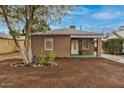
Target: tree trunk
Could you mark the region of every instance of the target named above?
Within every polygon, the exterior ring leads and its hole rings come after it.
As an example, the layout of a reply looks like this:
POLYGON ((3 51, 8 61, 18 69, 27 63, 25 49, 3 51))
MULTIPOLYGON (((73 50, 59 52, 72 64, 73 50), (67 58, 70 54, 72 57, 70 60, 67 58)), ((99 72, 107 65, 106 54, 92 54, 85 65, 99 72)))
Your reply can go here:
MULTIPOLYGON (((2 7, 3 15, 5 19, 5 21, 6 23, 10 33, 14 41, 16 46, 17 46, 17 48, 21 54, 25 63, 28 64, 32 62, 32 57, 31 54, 32 56, 31 51, 31 44, 30 43, 25 46, 24 49, 21 49, 21 48, 17 40, 15 34, 14 36, 13 31, 10 23, 7 16, 5 7, 3 5, 2 7), (29 47, 28 50, 27 52, 27 47, 29 47)), ((29 43, 29 38, 27 40, 29 43)), ((26 37, 25 36, 25 38, 26 38, 26 37)))
POLYGON ((25 44, 26 48, 25 46, 26 50, 26 55, 30 63, 31 61, 32 63, 32 55, 31 46, 31 42, 29 38, 31 37, 32 24, 33 16, 33 6, 30 5, 25 7, 26 9, 26 13, 27 13, 25 17, 26 17, 27 24, 26 31, 25 44), (27 14, 28 14, 28 15, 27 16, 27 14))

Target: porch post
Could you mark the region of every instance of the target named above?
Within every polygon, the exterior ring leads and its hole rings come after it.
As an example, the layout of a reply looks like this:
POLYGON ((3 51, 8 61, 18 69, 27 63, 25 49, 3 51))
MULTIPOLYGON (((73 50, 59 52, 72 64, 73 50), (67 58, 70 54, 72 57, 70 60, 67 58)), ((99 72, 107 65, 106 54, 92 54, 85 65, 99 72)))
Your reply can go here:
POLYGON ((97 54, 97 58, 101 58, 102 45, 101 38, 98 38, 97 41, 97 52, 96 50, 97 54))

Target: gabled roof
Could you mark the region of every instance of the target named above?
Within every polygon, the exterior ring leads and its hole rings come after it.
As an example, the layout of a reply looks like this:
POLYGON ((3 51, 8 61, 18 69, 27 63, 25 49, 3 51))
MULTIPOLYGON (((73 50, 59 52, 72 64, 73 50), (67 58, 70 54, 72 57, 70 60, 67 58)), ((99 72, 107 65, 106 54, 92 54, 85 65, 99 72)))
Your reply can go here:
POLYGON ((117 30, 112 33, 107 39, 120 38, 124 38, 124 26, 120 26, 117 30))
POLYGON ((124 38, 116 32, 113 32, 113 34, 117 36, 119 38, 124 38))
POLYGON ((120 26, 117 31, 124 31, 124 26, 120 26))
POLYGON ((71 28, 67 28, 65 29, 60 29, 52 30, 44 32, 36 32, 31 34, 34 35, 85 35, 83 36, 88 35, 92 36, 96 35, 100 35, 100 36, 103 34, 93 32, 89 32, 77 30, 71 28))

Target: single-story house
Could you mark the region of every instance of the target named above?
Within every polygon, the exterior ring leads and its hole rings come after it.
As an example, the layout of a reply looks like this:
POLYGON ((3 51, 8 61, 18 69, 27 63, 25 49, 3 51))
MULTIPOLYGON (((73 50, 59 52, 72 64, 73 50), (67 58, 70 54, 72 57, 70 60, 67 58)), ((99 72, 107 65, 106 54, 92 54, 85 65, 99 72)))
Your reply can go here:
POLYGON ((124 26, 120 26, 117 30, 113 31, 113 32, 110 36, 109 35, 107 39, 114 39, 123 38, 124 40, 124 26))
MULTIPOLYGON (((113 33, 109 36, 108 37, 106 40, 106 41, 110 39, 123 39, 124 40, 124 26, 120 26, 117 30, 113 31, 113 33)), ((124 42, 123 43, 123 47, 122 51, 124 54, 124 42)))
POLYGON ((101 56, 101 48, 102 44, 101 42, 102 34, 93 32, 88 32, 77 30, 74 28, 65 28, 67 29, 62 29, 52 30, 44 32, 38 32, 32 33, 31 38, 32 46, 32 50, 33 56, 38 56, 40 53, 41 49, 45 51, 46 51, 46 53, 52 50, 56 52, 56 56, 59 57, 71 57, 73 55, 90 55, 94 54, 95 49, 96 51, 96 57, 100 58, 101 56), (95 48, 96 46, 96 50, 95 48))

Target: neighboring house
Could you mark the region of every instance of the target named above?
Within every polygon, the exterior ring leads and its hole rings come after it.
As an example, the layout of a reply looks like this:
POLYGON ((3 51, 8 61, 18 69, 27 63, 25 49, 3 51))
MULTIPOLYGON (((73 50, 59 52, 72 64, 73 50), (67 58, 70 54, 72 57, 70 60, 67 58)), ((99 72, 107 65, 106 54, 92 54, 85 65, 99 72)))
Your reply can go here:
POLYGON ((109 36, 108 37, 107 39, 116 39, 120 38, 124 39, 124 26, 121 26, 109 36))
MULTIPOLYGON (((124 39, 124 26, 120 26, 117 30, 112 33, 107 39, 107 40, 110 39, 124 39)), ((124 41, 123 44, 123 48, 122 52, 124 53, 124 41)))
MULTIPOLYGON (((17 49, 15 44, 11 36, 0 32, 0 54, 9 53, 11 53, 17 51, 17 49)), ((19 38, 18 37, 18 41, 21 47, 23 47, 24 39, 23 37, 19 38)))
POLYGON ((102 35, 97 33, 91 32, 86 32, 77 30, 74 28, 68 28, 66 29, 61 29, 48 31, 44 32, 40 32, 32 33, 31 37, 32 47, 32 52, 34 56, 38 56, 40 53, 41 49, 47 52, 51 51, 52 50, 56 52, 57 57, 71 57, 73 55, 81 55, 79 54, 86 55, 90 55, 94 54, 95 48, 96 45, 96 54, 99 59, 101 56, 101 45, 102 47, 101 39, 102 35))

